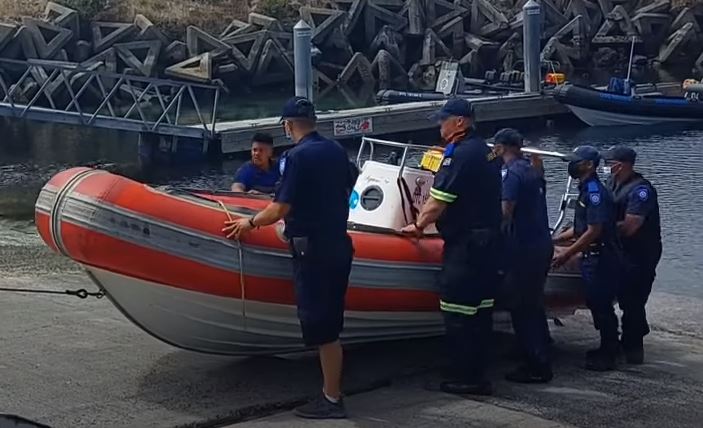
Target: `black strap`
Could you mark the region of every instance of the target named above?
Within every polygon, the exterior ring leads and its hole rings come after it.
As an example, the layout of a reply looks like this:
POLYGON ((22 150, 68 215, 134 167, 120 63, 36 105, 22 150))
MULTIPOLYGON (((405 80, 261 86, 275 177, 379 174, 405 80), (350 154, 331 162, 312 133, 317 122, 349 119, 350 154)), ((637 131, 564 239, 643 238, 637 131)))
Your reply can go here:
POLYGON ((412 194, 406 181, 403 177, 398 177, 398 185, 401 191, 401 200, 403 203, 403 212, 406 223, 413 223, 416 222, 419 212, 415 206, 413 202, 412 194), (411 221, 409 222, 407 216, 405 208, 405 203, 406 199, 409 206, 409 210, 411 215, 411 221))

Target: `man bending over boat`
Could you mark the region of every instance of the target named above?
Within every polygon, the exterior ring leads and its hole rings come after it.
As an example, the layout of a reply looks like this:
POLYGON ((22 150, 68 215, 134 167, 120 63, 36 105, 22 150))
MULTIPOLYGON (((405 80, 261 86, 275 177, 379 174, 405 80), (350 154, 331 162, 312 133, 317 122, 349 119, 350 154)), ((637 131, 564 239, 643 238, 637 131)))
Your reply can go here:
POLYGON ((347 221, 349 210, 349 198, 357 177, 356 169, 352 168, 344 148, 336 142, 322 137, 316 130, 316 118, 314 105, 304 97, 294 97, 285 104, 281 120, 285 131, 295 144, 280 160, 281 180, 272 203, 254 217, 227 222, 223 230, 231 237, 238 238, 250 230, 285 219, 285 231, 293 258, 295 293, 303 339, 306 345, 318 347, 324 380, 322 392, 316 400, 296 409, 294 413, 300 417, 318 419, 346 418, 346 414, 341 395, 341 381, 343 354, 339 338, 343 325, 345 298, 354 250, 347 232, 347 221))
POLYGON ((257 133, 253 136, 251 148, 251 160, 243 165, 237 170, 231 190, 235 192, 240 192, 263 193, 268 194, 273 193, 276 185, 280 177, 279 168, 273 163, 273 139, 271 135, 266 133, 257 133))
POLYGON ((442 267, 438 280, 440 295, 440 310, 444 319, 449 355, 452 362, 450 379, 440 384, 440 389, 446 393, 488 395, 493 391, 486 377, 487 356, 492 330, 492 315, 495 291, 499 281, 499 272, 501 209, 501 175, 496 156, 482 139, 474 133, 472 126, 472 111, 468 100, 455 98, 449 100, 433 117, 440 125, 442 139, 447 142, 441 167, 436 174, 429 198, 414 223, 403 228, 402 232, 420 237, 425 228, 435 222, 444 241, 442 267))

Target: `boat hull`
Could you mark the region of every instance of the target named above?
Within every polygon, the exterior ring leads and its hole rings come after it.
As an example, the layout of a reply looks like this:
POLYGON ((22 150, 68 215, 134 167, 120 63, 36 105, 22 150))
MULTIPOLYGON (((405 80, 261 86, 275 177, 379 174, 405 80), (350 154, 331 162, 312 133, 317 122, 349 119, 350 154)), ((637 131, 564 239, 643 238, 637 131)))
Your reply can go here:
MULTIPOLYGON (((276 354, 304 349, 296 315, 291 258, 281 232, 281 224, 259 229, 239 243, 225 239, 220 230, 227 216, 247 215, 266 205, 266 200, 241 196, 221 197, 216 195, 168 194, 103 171, 76 169, 57 174, 42 190, 36 204, 36 222, 40 235, 50 247, 83 265, 90 277, 128 319, 160 340, 185 349, 209 353, 235 355, 276 354)), ((346 302, 344 343, 360 343, 437 336, 443 332, 434 279, 440 267, 442 241, 435 237, 416 242, 397 236, 350 231, 356 250, 346 302)), ((546 291, 548 308, 556 315, 570 313, 582 305, 579 276, 572 271, 550 275, 546 291)))
POLYGON ((570 109, 578 118, 590 126, 655 125, 665 123, 694 123, 703 121, 703 103, 689 100, 681 97, 653 96, 647 96, 631 97, 588 88, 571 85, 565 85, 557 88, 554 93, 555 98, 570 109))

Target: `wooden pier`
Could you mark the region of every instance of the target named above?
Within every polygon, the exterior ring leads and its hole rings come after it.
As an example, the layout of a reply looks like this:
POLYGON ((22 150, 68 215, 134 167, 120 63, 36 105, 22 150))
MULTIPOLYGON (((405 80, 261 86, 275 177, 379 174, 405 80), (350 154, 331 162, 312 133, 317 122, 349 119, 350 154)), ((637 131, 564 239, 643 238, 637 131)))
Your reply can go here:
MULTIPOLYGON (((441 107, 445 101, 424 101, 318 113, 318 129, 324 135, 340 140, 346 140, 369 136, 376 136, 432 129, 437 125, 428 119, 428 115, 441 107)), ((570 113, 549 94, 520 94, 476 98, 471 100, 474 110, 475 120, 480 123, 505 121, 555 116, 570 113)), ((228 154, 250 150, 251 139, 255 132, 269 132, 274 138, 275 145, 281 146, 289 144, 277 116, 265 118, 216 123, 215 134, 220 138, 222 154, 228 154)))

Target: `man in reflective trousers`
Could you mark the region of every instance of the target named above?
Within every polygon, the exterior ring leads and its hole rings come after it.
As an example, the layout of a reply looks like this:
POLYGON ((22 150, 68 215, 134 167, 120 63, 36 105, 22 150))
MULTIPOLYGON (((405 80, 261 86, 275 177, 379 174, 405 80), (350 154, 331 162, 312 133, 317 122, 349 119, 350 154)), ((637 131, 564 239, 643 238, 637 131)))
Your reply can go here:
POLYGON ((657 192, 650 182, 633 169, 636 159, 636 153, 633 149, 623 146, 616 146, 602 154, 611 169, 611 179, 608 186, 613 193, 617 214, 617 225, 626 265, 625 272, 621 280, 618 296, 618 303, 623 312, 621 342, 627 362, 631 364, 643 364, 644 358, 643 337, 650 332, 645 308, 656 274, 656 268, 662 253, 659 206, 657 192))
POLYGON ((504 161, 502 172, 503 185, 502 198, 503 220, 503 231, 505 242, 505 258, 508 262, 507 272, 500 296, 500 304, 510 310, 513 329, 525 356, 525 363, 507 375, 506 380, 522 383, 548 383, 553 377, 549 354, 549 332, 544 305, 544 288, 553 253, 552 235, 549 228, 546 198, 546 185, 541 167, 534 167, 522 154, 523 136, 514 129, 507 128, 499 131, 494 136, 496 152, 504 161))
POLYGON ((294 97, 285 104, 281 120, 287 134, 296 145, 284 154, 280 161, 281 180, 272 203, 253 217, 227 222, 223 231, 229 232, 228 236, 238 237, 249 230, 274 223, 285 218, 285 231, 293 258, 295 293, 303 339, 307 346, 319 348, 324 386, 317 399, 296 409, 295 414, 301 417, 315 419, 335 419, 347 417, 341 394, 341 381, 343 354, 339 336, 343 326, 344 304, 353 255, 353 246, 347 231, 349 198, 358 174, 341 145, 320 135, 316 130, 315 106, 306 98, 294 97))
POLYGON ((618 346, 618 321, 614 311, 614 303, 618 286, 618 270, 620 269, 621 255, 616 233, 615 216, 615 207, 610 193, 601 182, 596 172, 601 158, 599 152, 593 146, 579 146, 564 159, 569 161, 568 172, 572 178, 579 180, 579 194, 575 209, 573 226, 555 237, 556 242, 576 239, 568 248, 556 252, 553 261, 555 267, 561 266, 578 252, 582 252, 582 275, 585 288, 586 302, 592 314, 594 325, 600 334, 600 347, 586 353, 586 368, 595 371, 607 371, 615 369, 618 346))
POLYGON ((438 280, 440 295, 440 309, 444 318, 449 356, 452 360, 451 378, 440 384, 440 389, 447 393, 489 395, 493 391, 486 377, 487 354, 492 330, 492 316, 495 292, 499 281, 499 268, 501 208, 501 185, 500 168, 495 155, 480 137, 474 134, 472 127, 472 110, 468 100, 455 98, 449 100, 432 118, 440 123, 442 139, 447 143, 440 169, 437 173, 428 199, 415 222, 403 228, 402 232, 419 237, 427 226, 435 222, 444 241, 443 264, 438 280))

